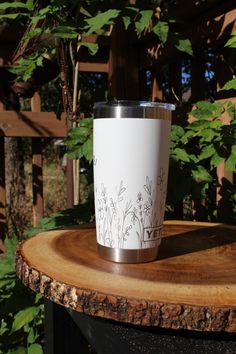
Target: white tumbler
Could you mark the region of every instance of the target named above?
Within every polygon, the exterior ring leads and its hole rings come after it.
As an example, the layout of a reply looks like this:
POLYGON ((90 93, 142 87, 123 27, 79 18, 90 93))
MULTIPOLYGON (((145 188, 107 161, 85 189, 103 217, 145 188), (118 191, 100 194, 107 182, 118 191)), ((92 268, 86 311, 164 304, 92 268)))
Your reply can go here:
POLYGON ((151 261, 157 259, 158 251, 161 240, 161 233, 164 216, 168 173, 171 120, 171 112, 175 108, 172 104, 137 101, 116 101, 112 102, 99 102, 94 105, 94 182, 95 204, 96 232, 99 256, 107 260, 123 263, 138 263, 151 261))

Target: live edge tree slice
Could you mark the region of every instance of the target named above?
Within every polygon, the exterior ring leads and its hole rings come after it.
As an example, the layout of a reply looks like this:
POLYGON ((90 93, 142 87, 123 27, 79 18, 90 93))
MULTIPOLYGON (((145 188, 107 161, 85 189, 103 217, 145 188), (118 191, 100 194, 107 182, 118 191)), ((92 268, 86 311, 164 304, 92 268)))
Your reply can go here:
POLYGON ((106 261, 98 257, 97 253, 95 233, 95 228, 73 228, 64 230, 44 232, 23 242, 18 248, 16 266, 17 274, 26 286, 54 302, 86 314, 144 326, 159 326, 164 328, 183 329, 202 331, 215 331, 236 332, 236 227, 220 224, 185 222, 168 222, 164 224, 162 245, 158 259, 154 262, 139 264, 118 264, 106 261))

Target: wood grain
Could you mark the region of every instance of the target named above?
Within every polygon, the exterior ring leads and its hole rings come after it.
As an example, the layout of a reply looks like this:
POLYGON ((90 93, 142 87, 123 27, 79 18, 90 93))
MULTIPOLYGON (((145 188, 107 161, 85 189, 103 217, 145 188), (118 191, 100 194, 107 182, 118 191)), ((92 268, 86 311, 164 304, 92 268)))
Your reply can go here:
POLYGON ((143 264, 118 264, 106 261, 98 257, 96 248, 95 229, 75 229, 45 232, 25 241, 20 246, 17 253, 17 276, 30 288, 55 302, 80 312, 120 321, 136 324, 158 326, 166 328, 217 331, 236 332, 236 227, 219 224, 180 222, 167 222, 164 227, 162 243, 158 260, 143 264))
POLYGON ((66 115, 63 113, 59 120, 53 112, 37 112, 23 111, 19 112, 13 111, 0 111, 0 136, 13 137, 66 137, 67 135, 66 115))

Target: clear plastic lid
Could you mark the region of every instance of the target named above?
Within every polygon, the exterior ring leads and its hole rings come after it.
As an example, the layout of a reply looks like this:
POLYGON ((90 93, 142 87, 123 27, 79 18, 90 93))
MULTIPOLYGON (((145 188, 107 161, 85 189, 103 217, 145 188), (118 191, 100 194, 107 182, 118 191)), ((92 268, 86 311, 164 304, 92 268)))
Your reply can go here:
POLYGON ((175 108, 174 104, 166 103, 155 102, 145 101, 125 101, 121 100, 119 101, 115 101, 99 102, 95 103, 94 108, 94 118, 139 118, 162 119, 171 119, 171 113, 175 108))

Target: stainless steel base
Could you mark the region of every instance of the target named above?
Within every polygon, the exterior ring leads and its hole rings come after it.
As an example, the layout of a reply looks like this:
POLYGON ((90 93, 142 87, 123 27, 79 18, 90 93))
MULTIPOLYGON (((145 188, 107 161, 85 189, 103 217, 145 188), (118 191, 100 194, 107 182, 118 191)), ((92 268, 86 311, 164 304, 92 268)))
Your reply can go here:
POLYGON ((158 254, 159 246, 153 248, 139 249, 127 249, 111 248, 98 244, 98 253, 100 257, 106 260, 115 262, 120 263, 143 263, 152 261, 156 259, 158 254))

